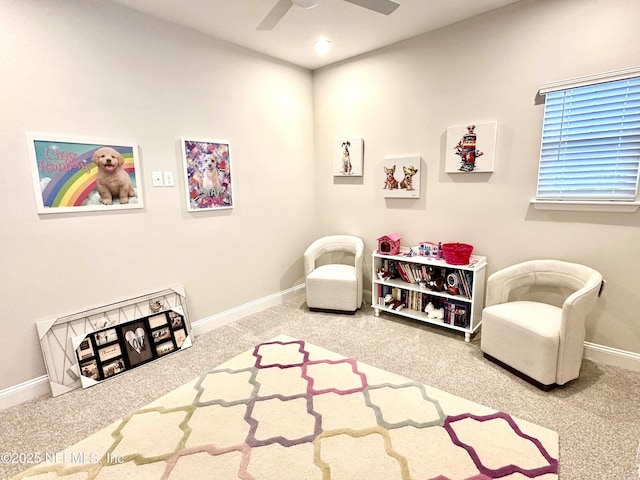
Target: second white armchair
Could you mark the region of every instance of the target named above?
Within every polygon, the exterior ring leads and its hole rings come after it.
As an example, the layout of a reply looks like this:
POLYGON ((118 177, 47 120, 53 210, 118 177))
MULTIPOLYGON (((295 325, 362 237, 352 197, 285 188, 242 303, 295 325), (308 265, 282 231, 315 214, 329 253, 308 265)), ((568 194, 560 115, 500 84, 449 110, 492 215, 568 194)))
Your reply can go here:
POLYGON ((585 334, 585 319, 595 306, 603 281, 601 274, 588 266, 557 260, 548 259, 527 261, 495 272, 488 278, 486 301, 482 316, 481 349, 487 357, 522 375, 532 383, 545 390, 564 384, 578 377, 582 362, 585 334), (552 304, 546 301, 556 291, 556 302, 552 304))
POLYGON ((361 307, 363 294, 363 261, 364 243, 359 237, 348 235, 331 235, 316 240, 307 248, 304 254, 305 276, 307 306, 312 310, 321 310, 353 313, 361 307))

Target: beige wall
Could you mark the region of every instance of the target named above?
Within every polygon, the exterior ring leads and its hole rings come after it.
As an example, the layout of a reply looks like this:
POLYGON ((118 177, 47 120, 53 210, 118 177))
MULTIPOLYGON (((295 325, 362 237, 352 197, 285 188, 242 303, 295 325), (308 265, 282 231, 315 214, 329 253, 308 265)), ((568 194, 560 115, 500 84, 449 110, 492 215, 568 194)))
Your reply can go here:
POLYGON ((534 101, 541 83, 636 66, 640 58, 640 4, 635 0, 525 0, 518 3, 359 58, 314 72, 315 134, 318 219, 320 232, 353 230, 364 238, 369 251, 375 247, 375 238, 391 230, 401 234, 405 245, 416 245, 420 240, 465 242, 475 245, 475 252, 488 257, 488 273, 526 259, 552 257, 588 264, 602 272, 608 282, 606 292, 588 321, 587 341, 640 354, 640 247, 640 214, 545 212, 535 211, 528 203, 535 193, 543 105, 536 105, 534 101), (446 127, 495 121, 499 124, 495 173, 456 175, 444 173, 446 127), (421 155, 423 159, 422 194, 419 200, 382 199, 382 158, 421 155), (365 141, 365 173, 362 179, 333 179, 331 167, 331 142, 338 136, 362 136, 365 141))
POLYGON ((185 285, 194 321, 301 284, 303 275, 301 253, 314 236, 312 73, 143 16, 111 2, 80 0, 0 0, 0 155, 5 171, 0 177, 0 298, 0 390, 45 374, 35 323, 39 320, 68 314, 181 284, 185 285), (146 209, 104 214, 36 215, 24 132, 133 140, 139 144, 146 209), (182 135, 230 142, 236 207, 224 212, 186 213, 178 143, 182 135), (151 171, 174 171, 178 187, 152 188, 151 171))

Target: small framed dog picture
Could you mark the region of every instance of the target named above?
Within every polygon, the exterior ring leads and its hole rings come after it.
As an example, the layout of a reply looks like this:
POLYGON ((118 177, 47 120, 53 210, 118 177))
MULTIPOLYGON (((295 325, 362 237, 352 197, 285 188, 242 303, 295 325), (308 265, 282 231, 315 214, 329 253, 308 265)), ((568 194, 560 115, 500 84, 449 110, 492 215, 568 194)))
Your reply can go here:
POLYGON ((344 177, 355 176, 363 176, 363 138, 350 138, 342 137, 334 140, 333 145, 333 168, 334 176, 344 177))
POLYGON ((81 140, 64 137, 27 134, 27 138, 37 210, 39 214, 143 208, 142 183, 138 158, 138 149, 136 145, 129 143, 94 140, 81 140))
POLYGON ((181 144, 182 156, 184 164, 184 172, 187 210, 192 212, 233 208, 234 204, 233 197, 230 148, 229 143, 202 140, 182 139, 181 144))
POLYGON ((379 174, 381 179, 380 184, 384 198, 420 198, 420 178, 422 169, 421 162, 421 157, 406 157, 404 158, 388 158, 383 161, 379 174))

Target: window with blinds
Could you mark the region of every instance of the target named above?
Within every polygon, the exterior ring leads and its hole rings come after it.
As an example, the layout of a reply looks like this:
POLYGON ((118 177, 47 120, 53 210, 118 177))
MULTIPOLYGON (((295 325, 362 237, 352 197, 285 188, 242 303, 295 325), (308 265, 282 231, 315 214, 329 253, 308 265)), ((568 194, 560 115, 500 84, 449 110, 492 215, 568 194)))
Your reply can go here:
POLYGON ((640 159, 640 72, 634 77, 577 86, 570 88, 552 88, 539 92, 546 95, 537 190, 537 200, 606 202, 613 201, 635 201, 637 196, 640 159))

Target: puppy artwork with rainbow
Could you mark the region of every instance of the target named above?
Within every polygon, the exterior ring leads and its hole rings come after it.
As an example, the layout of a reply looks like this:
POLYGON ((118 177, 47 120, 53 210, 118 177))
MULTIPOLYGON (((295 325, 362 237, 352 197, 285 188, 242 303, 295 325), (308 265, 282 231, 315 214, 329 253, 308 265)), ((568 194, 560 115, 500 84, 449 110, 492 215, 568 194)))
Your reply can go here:
POLYGON ((47 213, 116 208, 142 208, 138 179, 136 173, 138 171, 136 146, 98 143, 81 143, 38 136, 29 139, 34 186, 39 213, 47 213))

